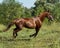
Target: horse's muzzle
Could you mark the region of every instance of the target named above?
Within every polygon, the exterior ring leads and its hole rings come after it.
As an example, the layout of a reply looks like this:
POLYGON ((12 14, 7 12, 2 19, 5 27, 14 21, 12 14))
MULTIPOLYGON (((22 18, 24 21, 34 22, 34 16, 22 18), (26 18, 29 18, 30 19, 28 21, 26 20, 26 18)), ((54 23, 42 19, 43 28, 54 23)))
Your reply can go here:
POLYGON ((54 20, 52 16, 51 17, 50 15, 49 20, 53 21, 54 20))

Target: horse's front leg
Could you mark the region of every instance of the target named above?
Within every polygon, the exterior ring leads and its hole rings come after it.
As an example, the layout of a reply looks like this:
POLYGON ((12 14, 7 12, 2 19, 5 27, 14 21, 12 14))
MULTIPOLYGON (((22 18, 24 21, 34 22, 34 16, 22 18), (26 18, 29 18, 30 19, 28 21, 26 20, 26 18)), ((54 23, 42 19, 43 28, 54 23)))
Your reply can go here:
POLYGON ((33 34, 29 36, 31 37, 33 36, 36 37, 39 31, 39 28, 35 28, 36 32, 33 34))
POLYGON ((36 32, 34 36, 35 37, 36 37, 38 33, 40 28, 36 28, 36 30, 35 28, 36 32))

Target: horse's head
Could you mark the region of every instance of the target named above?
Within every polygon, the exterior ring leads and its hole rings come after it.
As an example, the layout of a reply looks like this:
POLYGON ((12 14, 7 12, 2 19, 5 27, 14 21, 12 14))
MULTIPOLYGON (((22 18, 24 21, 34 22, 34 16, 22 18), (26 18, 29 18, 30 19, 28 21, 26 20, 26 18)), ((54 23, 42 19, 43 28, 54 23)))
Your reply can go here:
POLYGON ((49 13, 51 12, 45 12, 46 17, 50 20, 53 21, 53 18, 51 14, 49 13))

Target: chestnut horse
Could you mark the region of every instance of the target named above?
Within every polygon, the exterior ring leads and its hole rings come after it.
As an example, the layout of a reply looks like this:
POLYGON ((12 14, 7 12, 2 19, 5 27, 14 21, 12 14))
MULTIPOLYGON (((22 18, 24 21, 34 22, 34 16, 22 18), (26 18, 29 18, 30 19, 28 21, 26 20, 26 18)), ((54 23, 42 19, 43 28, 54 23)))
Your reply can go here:
POLYGON ((51 13, 46 11, 37 16, 32 18, 19 18, 15 19, 8 25, 7 29, 3 30, 6 31, 11 27, 11 26, 15 24, 16 27, 13 31, 13 36, 15 39, 18 34, 16 33, 24 28, 22 27, 33 29, 35 29, 37 31, 33 34, 29 36, 32 37, 32 36, 36 37, 38 33, 40 28, 41 28, 42 24, 42 23, 46 17, 47 18, 50 20, 53 20, 53 18, 51 14, 49 14, 51 13))

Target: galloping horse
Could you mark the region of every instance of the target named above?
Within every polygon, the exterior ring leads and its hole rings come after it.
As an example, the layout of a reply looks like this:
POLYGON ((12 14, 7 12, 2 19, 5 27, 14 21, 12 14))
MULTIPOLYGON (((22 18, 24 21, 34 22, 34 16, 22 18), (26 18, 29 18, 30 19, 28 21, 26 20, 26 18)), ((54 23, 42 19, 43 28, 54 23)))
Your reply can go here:
POLYGON ((7 31, 11 26, 15 24, 16 27, 13 31, 13 36, 15 39, 18 34, 16 33, 24 28, 22 27, 33 29, 35 29, 37 31, 33 34, 29 36, 32 37, 32 36, 36 37, 38 33, 40 28, 41 28, 42 24, 42 23, 46 17, 47 18, 50 20, 53 20, 53 18, 51 14, 49 14, 51 13, 46 11, 37 16, 32 18, 18 18, 13 20, 4 31, 7 31))

